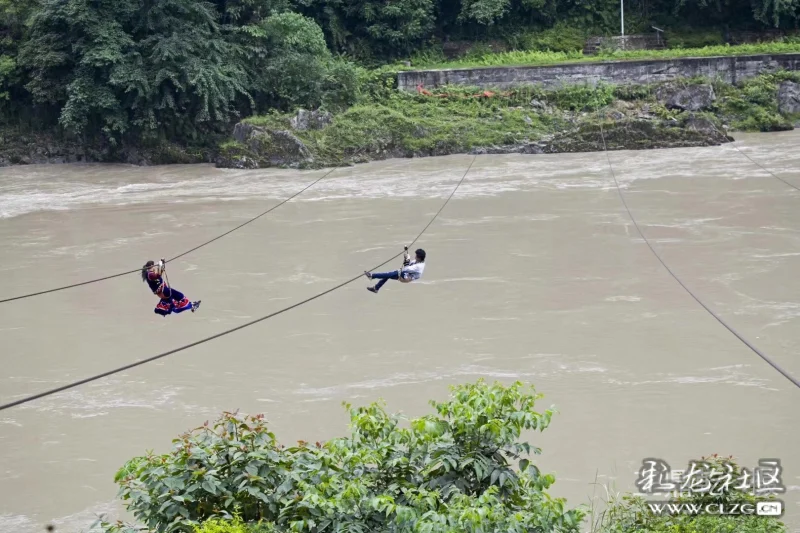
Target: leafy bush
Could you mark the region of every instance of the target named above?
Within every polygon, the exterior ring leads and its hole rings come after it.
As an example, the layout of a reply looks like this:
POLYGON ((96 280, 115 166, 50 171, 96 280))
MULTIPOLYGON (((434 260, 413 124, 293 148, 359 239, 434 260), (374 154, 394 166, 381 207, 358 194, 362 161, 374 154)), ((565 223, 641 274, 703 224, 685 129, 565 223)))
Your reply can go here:
MULTIPOLYGON (((542 397, 518 382, 509 387, 481 382, 454 387, 448 402, 430 402, 436 413, 403 423, 401 416, 387 413, 381 403, 357 408, 350 407, 351 435, 322 443, 303 443, 287 448, 279 444, 262 417, 226 413, 213 425, 206 424, 176 439, 171 453, 133 458, 118 473, 119 495, 131 513, 149 529, 158 533, 195 530, 204 533, 238 533, 254 531, 242 523, 259 523, 259 531, 426 531, 509 532, 548 531, 577 532, 584 514, 582 510, 567 510, 564 500, 550 497, 545 491, 555 481, 552 475, 542 473, 526 456, 542 451, 519 439, 522 431, 546 429, 554 411, 537 412, 533 406, 542 397)), ((132 526, 104 524, 106 531, 123 531, 132 526)))
POLYGON ((600 84, 596 87, 585 85, 574 85, 566 86, 556 91, 549 93, 548 99, 561 108, 576 111, 593 111, 610 104, 614 98, 614 86, 606 84, 600 84))
POLYGON ((322 86, 322 107, 332 111, 341 111, 354 104, 359 100, 361 87, 360 81, 363 75, 364 69, 346 60, 339 58, 331 61, 327 67, 322 86))
POLYGON ((627 101, 646 100, 651 97, 651 87, 647 85, 619 85, 614 87, 613 92, 613 96, 618 99, 627 101))
POLYGON ((216 519, 210 519, 195 527, 193 533, 277 533, 278 530, 273 523, 266 522, 246 523, 240 519, 236 518, 232 520, 216 519))
POLYGON ((549 52, 579 52, 583 49, 587 35, 586 30, 564 24, 557 24, 556 26, 539 31, 532 31, 526 32, 515 38, 512 42, 514 48, 519 50, 549 52))
POLYGON ((702 30, 680 29, 678 30, 669 30, 665 32, 665 39, 668 47, 674 49, 694 49, 712 46, 725 46, 722 32, 718 30, 702 30))
POLYGON ((361 70, 358 82, 361 94, 367 101, 374 102, 381 102, 390 99, 396 92, 398 85, 398 68, 390 66, 385 66, 380 68, 372 70, 361 70))
POLYGON ((792 129, 792 123, 778 112, 777 93, 779 84, 784 80, 800 81, 800 73, 794 72, 780 71, 775 73, 762 75, 745 81, 739 88, 719 83, 715 84, 715 90, 721 95, 718 105, 719 111, 731 120, 731 126, 735 129, 743 131, 778 131, 792 129))
POLYGON ((255 60, 254 64, 258 90, 268 96, 271 106, 287 108, 298 106, 318 107, 322 101, 322 86, 332 60, 321 28, 311 19, 295 13, 285 12, 268 17, 261 25, 264 52, 263 57, 255 60))
POLYGON ((525 94, 544 94, 541 90, 528 92, 520 91, 488 98, 482 97, 484 90, 465 87, 444 87, 435 91, 436 96, 427 96, 397 91, 379 103, 365 101, 334 117, 332 124, 321 130, 296 133, 316 155, 315 159, 333 164, 346 160, 372 159, 390 156, 437 155, 467 151, 472 148, 496 145, 508 145, 536 140, 559 119, 555 115, 541 114, 527 106, 530 101, 525 94))

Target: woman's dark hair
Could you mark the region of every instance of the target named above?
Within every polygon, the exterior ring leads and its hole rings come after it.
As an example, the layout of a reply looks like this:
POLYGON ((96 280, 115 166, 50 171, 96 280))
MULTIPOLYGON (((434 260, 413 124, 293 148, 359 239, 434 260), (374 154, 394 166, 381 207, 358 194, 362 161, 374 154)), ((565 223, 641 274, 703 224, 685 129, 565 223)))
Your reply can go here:
POLYGON ((424 262, 426 257, 426 252, 422 249, 417 249, 415 252, 416 257, 420 260, 424 262))
POLYGON ((141 275, 142 277, 142 281, 145 282, 148 280, 148 270, 155 265, 154 261, 150 260, 142 267, 141 275))

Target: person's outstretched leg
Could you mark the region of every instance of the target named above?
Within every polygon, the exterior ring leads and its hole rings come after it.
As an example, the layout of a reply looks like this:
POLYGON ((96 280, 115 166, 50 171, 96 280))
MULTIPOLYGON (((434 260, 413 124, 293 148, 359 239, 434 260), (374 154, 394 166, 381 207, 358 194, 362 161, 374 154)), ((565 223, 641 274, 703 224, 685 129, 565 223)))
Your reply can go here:
POLYGON ((389 279, 398 280, 399 278, 399 270, 383 273, 376 273, 368 274, 369 279, 377 279, 380 281, 373 287, 368 287, 369 292, 377 293, 380 289, 389 279))

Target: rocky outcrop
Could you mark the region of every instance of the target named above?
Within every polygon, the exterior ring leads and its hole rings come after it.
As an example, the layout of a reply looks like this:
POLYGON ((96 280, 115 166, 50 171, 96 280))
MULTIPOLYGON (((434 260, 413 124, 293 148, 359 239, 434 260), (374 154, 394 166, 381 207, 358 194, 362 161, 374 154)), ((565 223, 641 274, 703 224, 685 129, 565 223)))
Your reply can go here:
POLYGON ((63 141, 46 135, 37 136, 22 134, 10 134, 0 137, 0 166, 39 164, 55 164, 102 161, 109 155, 107 151, 100 148, 91 148, 82 146, 76 143, 63 141))
MULTIPOLYGON (((237 125, 234 131, 235 144, 223 150, 216 166, 230 168, 256 168, 278 165, 291 167, 321 165, 352 164, 392 158, 425 157, 463 153, 480 154, 534 154, 612 150, 712 146, 732 141, 713 117, 691 113, 682 114, 680 119, 659 120, 646 109, 628 104, 607 111, 603 117, 602 128, 590 113, 566 113, 563 118, 565 130, 559 134, 533 141, 522 141, 516 144, 467 147, 457 138, 442 140, 425 149, 411 150, 389 139, 345 153, 342 161, 315 161, 304 143, 290 132, 242 123, 237 125)), ((422 128, 412 131, 414 137, 428 135, 422 128)))
POLYGON ((691 113, 683 122, 683 126, 686 130, 697 132, 706 136, 710 144, 722 144, 727 142, 731 142, 735 139, 725 133, 718 123, 706 116, 699 116, 691 113))
POLYGON ((212 159, 208 150, 192 150, 170 143, 163 143, 147 146, 131 144, 111 145, 100 140, 90 141, 80 141, 45 132, 34 134, 15 133, 0 133, 0 167, 13 165, 112 162, 144 166, 154 164, 186 164, 210 162, 212 159))
POLYGON ((301 139, 288 130, 274 129, 264 126, 257 126, 244 122, 236 124, 232 135, 237 144, 224 147, 216 161, 217 166, 223 168, 261 168, 273 166, 282 166, 296 168, 313 163, 312 155, 301 139))
POLYGON ((691 85, 684 87, 680 87, 673 84, 664 84, 656 89, 655 95, 657 100, 669 109, 675 109, 687 111, 698 111, 710 109, 716 98, 713 87, 708 84, 691 85))
POLYGON ((536 142, 532 142, 514 145, 507 145, 484 147, 475 148, 469 151, 469 154, 474 155, 499 154, 541 154, 551 152, 546 141, 538 141, 536 142))
POLYGON ((777 97, 778 101, 778 109, 781 114, 800 114, 800 84, 789 81, 785 81, 780 84, 777 97))
POLYGON ((574 130, 559 134, 548 143, 545 151, 549 153, 566 152, 583 152, 609 150, 630 150, 683 147, 712 146, 732 140, 714 128, 713 132, 703 131, 699 128, 680 127, 677 123, 670 121, 657 121, 633 119, 599 125, 595 123, 581 125, 574 130))
POLYGON ((318 130, 323 128, 332 122, 333 118, 332 114, 326 111, 315 110, 313 111, 308 111, 303 109, 299 109, 294 117, 290 121, 291 127, 295 130, 299 131, 314 130, 318 130))

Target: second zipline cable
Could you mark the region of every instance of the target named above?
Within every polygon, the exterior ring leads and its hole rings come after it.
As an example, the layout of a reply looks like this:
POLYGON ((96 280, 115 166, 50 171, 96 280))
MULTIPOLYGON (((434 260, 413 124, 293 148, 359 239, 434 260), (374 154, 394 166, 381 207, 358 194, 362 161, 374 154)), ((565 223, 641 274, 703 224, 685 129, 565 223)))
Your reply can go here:
MULTIPOLYGON (((230 234, 255 221, 295 198, 328 176, 337 169, 333 168, 317 179, 312 182, 301 190, 265 211, 230 230, 214 238, 184 252, 168 260, 167 263, 174 261, 189 254, 230 234)), ((55 292, 86 285, 119 277, 139 272, 141 271, 141 267, 136 269, 72 284, 4 299, 0 299, 0 304, 55 292)))
POLYGON ((628 206, 616 177, 606 144, 603 128, 601 123, 600 130, 603 146, 610 172, 620 198, 625 209, 637 231, 645 243, 656 258, 667 271, 696 302, 740 341, 793 384, 800 389, 800 381, 785 370, 764 353, 752 344, 744 337, 728 324, 701 300, 672 270, 666 263, 652 245, 640 227, 628 206))
POLYGON ((735 149, 742 155, 758 167, 780 181, 796 190, 800 191, 800 187, 799 187, 780 177, 753 159, 743 151, 737 146, 733 144, 733 148, 735 149))
MULTIPOLYGON (((363 277, 362 273, 325 291, 282 309, 241 325, 183 346, 173 349, 151 357, 71 383, 13 401, 0 406, 0 411, 4 410, 70 389, 154 361, 216 339, 269 319, 310 302, 339 289, 363 277)), ((478 156, 474 156, 461 178, 443 204, 426 225, 408 246, 410 248, 417 242, 433 223, 448 204, 464 181, 478 156)), ((376 270, 401 256, 401 252, 369 270, 376 270)))

